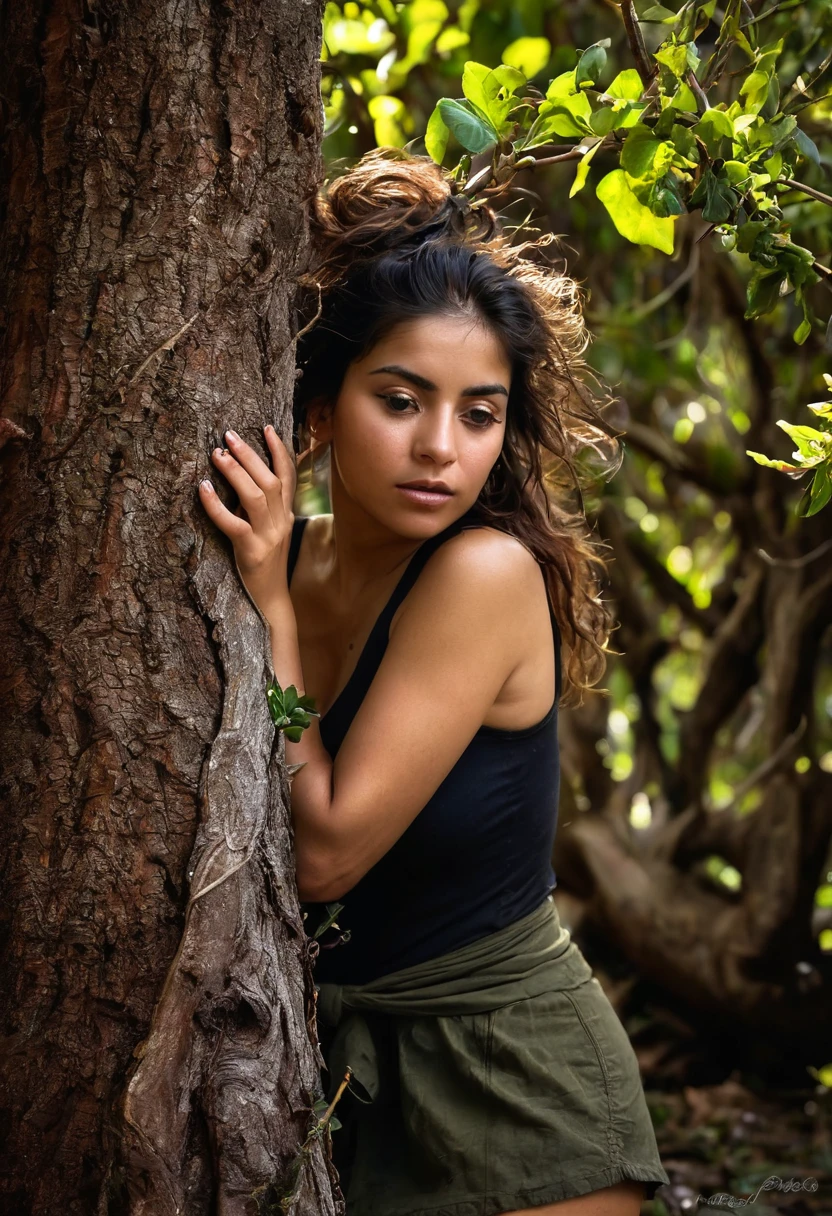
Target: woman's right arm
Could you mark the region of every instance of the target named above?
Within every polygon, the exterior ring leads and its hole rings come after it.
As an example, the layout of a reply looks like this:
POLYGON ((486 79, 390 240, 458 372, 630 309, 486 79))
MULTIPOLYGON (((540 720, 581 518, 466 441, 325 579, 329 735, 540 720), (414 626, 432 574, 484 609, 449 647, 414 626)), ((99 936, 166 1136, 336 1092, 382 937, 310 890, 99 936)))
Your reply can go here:
MULTIPOLYGON (((292 779, 291 798, 299 898, 327 903, 343 896, 392 847, 443 781, 478 730, 509 677, 529 651, 529 629, 541 628, 547 647, 552 643, 543 573, 532 555, 514 538, 491 529, 475 529, 453 536, 433 555, 407 597, 375 677, 333 762, 324 748, 316 718, 297 743, 285 740, 286 761, 301 766, 292 779)), ((208 514, 233 541, 240 575, 270 627, 275 674, 280 684, 304 690, 294 612, 288 592, 285 562, 291 535, 290 458, 274 432, 268 438, 276 474, 246 445, 230 439, 233 458, 215 456, 215 460, 235 489, 250 519, 245 522, 227 510, 210 491, 199 490, 208 514)))

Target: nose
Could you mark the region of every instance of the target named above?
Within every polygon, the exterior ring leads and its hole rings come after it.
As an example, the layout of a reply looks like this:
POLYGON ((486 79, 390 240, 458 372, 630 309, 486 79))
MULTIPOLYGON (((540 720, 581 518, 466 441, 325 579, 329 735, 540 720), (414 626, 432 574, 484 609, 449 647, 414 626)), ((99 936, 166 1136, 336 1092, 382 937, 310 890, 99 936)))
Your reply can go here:
POLYGON ((414 437, 414 454, 417 459, 434 463, 438 465, 447 465, 457 459, 457 446, 454 414, 452 409, 438 407, 431 410, 426 410, 422 415, 414 437))

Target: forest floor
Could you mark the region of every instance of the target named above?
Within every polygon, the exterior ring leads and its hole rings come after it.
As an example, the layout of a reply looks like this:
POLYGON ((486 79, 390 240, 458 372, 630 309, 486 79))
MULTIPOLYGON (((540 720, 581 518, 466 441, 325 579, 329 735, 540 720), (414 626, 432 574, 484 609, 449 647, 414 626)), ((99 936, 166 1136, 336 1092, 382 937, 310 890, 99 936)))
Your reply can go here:
POLYGON ((825 1084, 832 1070, 832 1032, 826 1060, 806 1060, 799 1038, 785 1045, 751 1033, 739 1023, 717 1025, 714 1017, 699 1015, 665 989, 635 973, 630 963, 584 920, 582 903, 562 890, 558 902, 559 911, 624 1024, 637 1055, 662 1162, 671 1180, 643 1205, 642 1216, 684 1216, 748 1210, 748 1216, 832 1216, 832 1088, 825 1084))
POLYGON ((832 1034, 828 1061, 801 1062, 798 1043, 794 1045, 795 1059, 771 1058, 769 1045, 752 1042, 738 1027, 735 1038, 723 1029, 716 1040, 708 1027, 688 1018, 665 992, 629 974, 611 976, 599 959, 589 960, 626 1026, 639 1061, 662 1161, 672 1182, 643 1205, 643 1216, 688 1216, 692 1213, 730 1212, 748 1208, 750 1216, 832 1216, 832 1092, 812 1071, 832 1063, 832 1034))

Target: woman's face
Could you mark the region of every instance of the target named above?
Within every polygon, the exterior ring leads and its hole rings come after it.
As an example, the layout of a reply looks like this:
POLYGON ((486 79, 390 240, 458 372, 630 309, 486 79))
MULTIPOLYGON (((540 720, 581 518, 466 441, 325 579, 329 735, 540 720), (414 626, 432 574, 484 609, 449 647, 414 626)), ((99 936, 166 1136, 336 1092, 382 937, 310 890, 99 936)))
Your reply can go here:
POLYGON ((503 448, 511 366, 497 338, 484 324, 469 318, 436 316, 400 323, 365 356, 349 365, 334 410, 317 428, 318 439, 332 444, 331 477, 332 506, 337 516, 362 511, 400 536, 419 538, 435 535, 465 513, 475 502, 503 448))

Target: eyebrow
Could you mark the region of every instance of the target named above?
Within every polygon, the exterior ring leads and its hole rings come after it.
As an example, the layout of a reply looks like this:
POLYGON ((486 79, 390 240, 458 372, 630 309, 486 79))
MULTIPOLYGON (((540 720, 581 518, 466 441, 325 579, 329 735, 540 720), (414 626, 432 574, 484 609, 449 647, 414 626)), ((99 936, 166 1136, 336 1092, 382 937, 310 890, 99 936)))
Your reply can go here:
MULTIPOLYGON (((427 391, 436 391, 438 386, 426 378, 399 365, 387 365, 370 371, 370 375, 385 373, 398 375, 427 391)), ((479 385, 466 388, 461 391, 461 396, 473 396, 501 394, 508 398, 508 391, 501 383, 479 385)))

